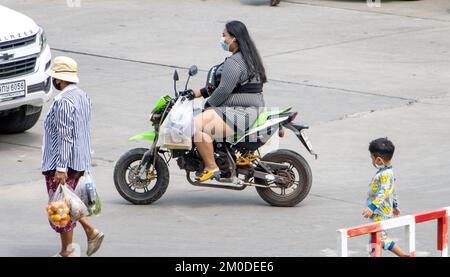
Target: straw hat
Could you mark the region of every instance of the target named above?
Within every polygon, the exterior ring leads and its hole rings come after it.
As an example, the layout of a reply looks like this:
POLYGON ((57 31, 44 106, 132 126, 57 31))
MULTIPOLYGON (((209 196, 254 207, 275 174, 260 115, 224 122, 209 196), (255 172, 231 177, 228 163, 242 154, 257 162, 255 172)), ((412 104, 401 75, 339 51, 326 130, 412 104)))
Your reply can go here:
POLYGON ((77 74, 77 65, 76 61, 71 58, 62 56, 59 56, 54 59, 51 66, 46 72, 46 74, 56 79, 73 83, 79 83, 79 78, 77 74))

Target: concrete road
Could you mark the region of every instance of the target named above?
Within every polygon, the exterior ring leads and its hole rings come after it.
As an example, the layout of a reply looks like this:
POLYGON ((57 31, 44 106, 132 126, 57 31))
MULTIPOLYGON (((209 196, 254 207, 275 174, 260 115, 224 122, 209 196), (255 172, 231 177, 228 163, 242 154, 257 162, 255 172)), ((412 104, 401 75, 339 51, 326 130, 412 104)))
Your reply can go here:
MULTIPOLYGON (((54 55, 69 55, 78 61, 83 88, 94 101, 93 127, 94 167, 95 180, 104 201, 104 213, 91 221, 106 233, 105 244, 96 256, 336 256, 336 229, 363 223, 362 213, 368 184, 375 170, 371 165, 367 148, 371 139, 388 136, 397 146, 394 162, 401 209, 405 215, 450 205, 450 144, 448 139, 450 122, 450 3, 444 0, 400 1, 383 1, 380 8, 368 8, 365 1, 284 1, 277 7, 245 5, 238 1, 207 0, 159 1, 82 0, 79 8, 69 8, 65 0, 0 0, 1 4, 27 14, 45 28, 54 55), (238 18, 246 23, 261 53, 270 79, 265 88, 266 104, 280 107, 291 106, 300 113, 299 121, 312 126, 308 133, 320 159, 314 161, 291 133, 278 147, 293 149, 306 157, 311 166, 314 177, 313 187, 308 198, 295 208, 276 208, 266 205, 252 188, 239 192, 196 188, 189 185, 174 162, 171 167, 171 184, 163 198, 151 206, 133 206, 122 199, 115 189, 112 178, 113 167, 120 155, 133 147, 147 147, 146 143, 128 143, 127 138, 149 128, 148 115, 157 98, 172 91, 171 73, 178 68, 183 81, 189 65, 196 64, 202 70, 191 82, 192 87, 202 86, 210 66, 221 62, 227 54, 218 47, 225 21, 238 18)), ((34 128, 24 134, 0 136, 0 242, 0 256, 50 256, 59 250, 59 239, 47 224, 44 209, 47 199, 40 170, 43 117, 34 128)), ((417 248, 419 256, 434 256, 436 240, 435 223, 417 225, 417 248)), ((365 256, 367 236, 350 240, 350 255, 365 256)), ((77 230, 75 239, 84 250, 87 244, 81 230, 77 230)), ((405 247, 403 231, 394 230, 391 235, 405 247)))

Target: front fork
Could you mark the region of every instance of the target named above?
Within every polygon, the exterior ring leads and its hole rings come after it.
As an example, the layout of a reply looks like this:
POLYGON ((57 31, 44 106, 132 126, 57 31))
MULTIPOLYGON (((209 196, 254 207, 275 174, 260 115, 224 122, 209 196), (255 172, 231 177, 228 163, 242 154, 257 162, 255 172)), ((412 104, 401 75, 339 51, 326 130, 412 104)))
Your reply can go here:
POLYGON ((157 155, 158 150, 156 146, 157 139, 155 139, 152 144, 151 148, 145 152, 138 167, 138 177, 143 181, 144 181, 148 179, 148 175, 149 169, 151 173, 155 167, 157 155))

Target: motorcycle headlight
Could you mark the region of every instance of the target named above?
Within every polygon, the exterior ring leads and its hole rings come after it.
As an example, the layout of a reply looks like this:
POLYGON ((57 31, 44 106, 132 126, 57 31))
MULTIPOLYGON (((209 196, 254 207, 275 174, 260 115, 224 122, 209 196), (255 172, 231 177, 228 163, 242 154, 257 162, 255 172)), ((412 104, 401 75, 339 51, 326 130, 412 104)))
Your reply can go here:
POLYGON ((43 29, 42 27, 39 33, 39 43, 41 48, 40 51, 42 53, 46 47, 47 45, 47 38, 44 30, 43 29))

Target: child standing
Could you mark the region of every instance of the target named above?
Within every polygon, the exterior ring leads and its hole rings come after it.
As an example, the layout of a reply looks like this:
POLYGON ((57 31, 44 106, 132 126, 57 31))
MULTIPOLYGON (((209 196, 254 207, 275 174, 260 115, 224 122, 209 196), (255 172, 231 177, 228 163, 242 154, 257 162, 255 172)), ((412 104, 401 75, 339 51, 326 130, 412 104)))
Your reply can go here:
MULTIPOLYGON (((380 138, 370 142, 369 148, 373 166, 377 168, 378 170, 370 184, 367 201, 367 206, 363 213, 363 216, 373 222, 377 222, 399 216, 400 212, 398 205, 398 201, 395 186, 395 181, 394 174, 391 162, 395 149, 395 147, 391 141, 386 138, 380 138)), ((408 256, 403 251, 397 244, 388 237, 386 232, 382 231, 381 237, 383 249, 388 250, 400 257, 404 257, 408 256)))

